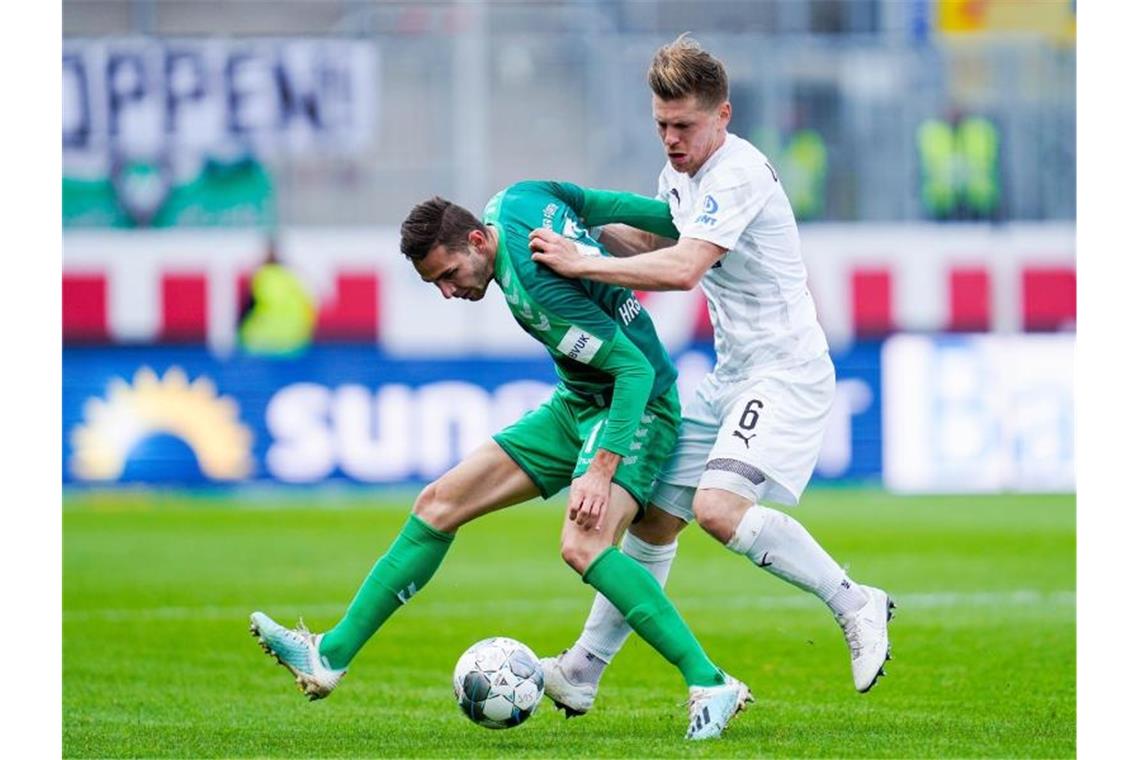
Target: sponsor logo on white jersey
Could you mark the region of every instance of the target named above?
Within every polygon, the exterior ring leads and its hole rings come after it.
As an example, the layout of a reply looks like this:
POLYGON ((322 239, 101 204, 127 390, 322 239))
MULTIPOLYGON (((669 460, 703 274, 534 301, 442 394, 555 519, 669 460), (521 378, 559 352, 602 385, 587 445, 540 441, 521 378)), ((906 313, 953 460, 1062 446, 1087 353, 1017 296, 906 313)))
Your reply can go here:
POLYGON ((558 345, 557 350, 570 358, 583 363, 588 363, 596 354, 603 344, 602 340, 572 325, 558 345))
POLYGON ((699 225, 714 226, 717 221, 715 215, 719 209, 719 204, 711 194, 705 196, 703 204, 703 213, 695 219, 694 223, 699 225))

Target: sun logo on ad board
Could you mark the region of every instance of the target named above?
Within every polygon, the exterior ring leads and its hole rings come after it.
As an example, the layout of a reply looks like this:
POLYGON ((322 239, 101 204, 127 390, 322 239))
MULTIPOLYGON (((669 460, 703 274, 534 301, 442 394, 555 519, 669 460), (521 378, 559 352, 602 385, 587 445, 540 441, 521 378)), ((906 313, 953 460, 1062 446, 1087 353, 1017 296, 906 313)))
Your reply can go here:
POLYGON ((104 398, 89 398, 83 407, 83 422, 74 428, 71 435, 73 454, 70 465, 76 478, 95 481, 112 481, 121 478, 135 448, 155 436, 171 436, 186 444, 193 453, 203 477, 220 481, 238 480, 250 475, 252 434, 241 422, 236 402, 229 397, 219 396, 213 383, 203 375, 190 383, 181 367, 170 367, 161 378, 148 367, 141 367, 131 383, 114 377, 104 398))

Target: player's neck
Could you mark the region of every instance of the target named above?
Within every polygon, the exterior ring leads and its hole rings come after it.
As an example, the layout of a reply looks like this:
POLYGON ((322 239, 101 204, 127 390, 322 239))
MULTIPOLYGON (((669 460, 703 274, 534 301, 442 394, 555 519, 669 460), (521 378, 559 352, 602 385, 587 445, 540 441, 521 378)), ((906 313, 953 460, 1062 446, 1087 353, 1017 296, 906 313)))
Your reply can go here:
POLYGON ((497 254, 499 242, 499 232, 497 228, 494 224, 487 224, 486 228, 488 232, 487 236, 486 249, 484 252, 487 257, 487 260, 493 270, 497 254))
POLYGON ((725 144, 727 137, 727 131, 722 131, 719 135, 705 159, 695 168, 691 171, 687 173, 690 178, 695 177, 708 163, 713 157, 725 144))

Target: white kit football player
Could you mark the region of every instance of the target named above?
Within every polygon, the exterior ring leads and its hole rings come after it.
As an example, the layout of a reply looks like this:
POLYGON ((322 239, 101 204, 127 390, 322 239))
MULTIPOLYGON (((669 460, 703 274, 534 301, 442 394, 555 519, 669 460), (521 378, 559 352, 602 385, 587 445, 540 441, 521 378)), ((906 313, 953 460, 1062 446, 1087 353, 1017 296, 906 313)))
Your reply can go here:
MULTIPOLYGON (((530 234, 534 258, 564 275, 616 284, 638 290, 686 290, 699 284, 706 295, 714 334, 717 362, 686 406, 677 446, 659 481, 646 517, 629 528, 621 550, 643 564, 664 584, 676 553, 676 536, 692 519, 729 549, 750 559, 755 565, 819 597, 835 615, 848 645, 856 690, 864 693, 874 685, 890 655, 887 626, 894 605, 883 590, 854 582, 797 520, 760 502, 796 506, 816 464, 835 389, 834 368, 807 284, 795 219, 777 172, 760 150, 726 130, 731 115, 725 67, 685 34, 657 52, 649 70, 653 114, 668 160, 659 177, 658 198, 666 203, 680 240, 672 241, 630 227, 606 226, 600 239, 612 256, 583 256, 570 240, 545 229, 530 234)), ((547 695, 570 716, 585 713, 593 705, 600 677, 631 631, 617 609, 598 595, 579 639, 558 657, 543 659, 547 695)))

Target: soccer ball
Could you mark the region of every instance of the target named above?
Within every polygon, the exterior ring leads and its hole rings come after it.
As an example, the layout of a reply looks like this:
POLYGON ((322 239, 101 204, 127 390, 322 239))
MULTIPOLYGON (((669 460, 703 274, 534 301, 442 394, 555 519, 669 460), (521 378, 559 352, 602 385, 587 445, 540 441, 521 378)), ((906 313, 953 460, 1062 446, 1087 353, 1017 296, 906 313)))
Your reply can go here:
POLYGON ((472 721, 487 728, 502 729, 519 725, 532 715, 543 696, 544 686, 542 668, 535 654, 524 644, 508 637, 492 637, 475 643, 460 656, 455 668, 453 678, 454 693, 461 711, 472 721))

